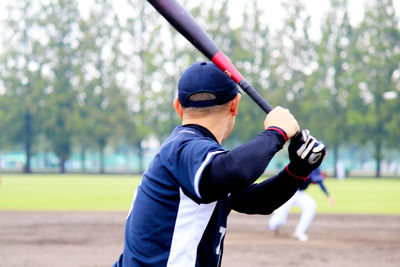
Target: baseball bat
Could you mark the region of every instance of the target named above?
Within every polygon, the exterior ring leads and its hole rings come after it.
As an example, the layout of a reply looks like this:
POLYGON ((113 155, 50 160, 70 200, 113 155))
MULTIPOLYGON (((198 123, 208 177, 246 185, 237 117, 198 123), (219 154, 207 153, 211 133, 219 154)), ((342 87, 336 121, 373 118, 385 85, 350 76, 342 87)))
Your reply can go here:
POLYGON ((215 43, 205 31, 200 27, 191 14, 184 9, 177 1, 173 0, 147 0, 166 20, 204 55, 215 64, 242 88, 258 106, 268 114, 273 109, 268 103, 240 73, 225 54, 221 51, 215 43))

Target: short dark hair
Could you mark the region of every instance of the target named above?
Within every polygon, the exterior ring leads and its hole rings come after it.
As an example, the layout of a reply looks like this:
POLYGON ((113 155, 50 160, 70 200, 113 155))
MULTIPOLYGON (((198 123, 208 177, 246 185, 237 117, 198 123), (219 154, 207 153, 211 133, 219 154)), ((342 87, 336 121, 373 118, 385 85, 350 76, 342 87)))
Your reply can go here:
MULTIPOLYGON (((207 113, 211 113, 223 111, 228 105, 230 101, 229 102, 221 105, 217 105, 205 107, 183 107, 183 110, 186 112, 207 113)), ((204 101, 213 100, 217 98, 214 94, 206 92, 200 92, 202 93, 197 93, 190 96, 189 100, 193 102, 200 101, 204 101)))

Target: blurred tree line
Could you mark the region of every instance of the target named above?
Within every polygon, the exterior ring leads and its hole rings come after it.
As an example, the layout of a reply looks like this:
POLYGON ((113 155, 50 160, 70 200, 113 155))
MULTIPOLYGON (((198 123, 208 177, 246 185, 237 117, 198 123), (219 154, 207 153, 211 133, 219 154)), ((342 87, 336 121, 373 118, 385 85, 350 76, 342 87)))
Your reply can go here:
MULTIPOLYGON (((124 20, 114 11, 111 0, 95 0, 87 14, 83 14, 78 0, 31 1, 21 0, 10 3, 2 27, 3 47, 0 57, 0 145, 2 149, 23 145, 27 160, 23 172, 31 173, 30 159, 33 154, 46 149, 54 152, 60 161, 60 172, 66 172, 65 164, 74 149, 80 152, 84 172, 85 154, 88 149, 97 149, 100 153, 100 172, 104 172, 104 150, 106 146, 133 146, 143 161, 143 142, 151 136, 162 141, 180 120, 171 106, 176 93, 177 80, 184 69, 193 62, 205 59, 161 18, 146 1, 127 0, 128 16, 124 20)), ((285 16, 279 28, 273 30, 263 22, 262 1, 252 0, 247 2, 243 14, 243 23, 235 28, 230 28, 229 0, 213 2, 190 3, 181 1, 252 84, 273 105, 279 105, 289 108, 301 124, 328 145, 335 162, 340 158, 339 148, 350 144, 371 145, 374 149, 377 178, 381 173, 381 165, 387 149, 399 149, 400 113, 400 24, 391 0, 372 0, 366 5, 363 19, 359 25, 351 25, 348 0, 330 0, 330 8, 321 21, 320 37, 317 41, 310 37, 311 17, 301 0, 283 1, 285 16)), ((246 141, 261 131, 265 114, 247 97, 243 96, 236 128, 227 144, 232 145, 246 141)))

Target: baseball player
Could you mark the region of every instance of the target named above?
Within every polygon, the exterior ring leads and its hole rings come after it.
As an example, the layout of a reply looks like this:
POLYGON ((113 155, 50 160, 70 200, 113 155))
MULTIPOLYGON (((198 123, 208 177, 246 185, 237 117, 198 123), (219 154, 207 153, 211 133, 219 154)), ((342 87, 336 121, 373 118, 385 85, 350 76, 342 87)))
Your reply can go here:
POLYGON ((227 223, 227 218, 231 210, 251 214, 269 214, 289 199, 314 169, 319 166, 325 154, 325 146, 320 144, 309 134, 305 140, 303 135, 299 134, 294 137, 299 128, 297 121, 288 110, 278 107, 272 110, 267 116, 264 123, 265 130, 249 142, 229 151, 222 149, 221 144, 230 134, 234 126, 241 95, 236 84, 211 62, 200 62, 192 65, 182 74, 178 84, 178 97, 174 102, 174 108, 182 119, 182 125, 176 127, 165 141, 145 172, 126 222, 125 231, 125 242, 123 252, 114 266, 177 266, 181 267, 198 266, 220 266, 227 223), (290 163, 275 176, 261 183, 254 183, 262 174, 275 153, 281 149, 287 140, 292 138, 288 151, 292 157, 290 163))
POLYGON ((278 228, 286 222, 289 211, 293 205, 294 206, 298 207, 302 210, 300 218, 295 230, 293 236, 300 241, 304 242, 308 241, 308 236, 306 232, 310 225, 314 217, 316 211, 317 205, 314 199, 309 195, 305 191, 311 183, 317 183, 328 198, 329 203, 332 207, 334 204, 334 198, 330 195, 325 186, 323 182, 324 176, 321 172, 319 167, 312 172, 307 180, 300 186, 298 191, 283 205, 274 212, 269 221, 269 229, 276 232, 274 233, 278 235, 278 228))

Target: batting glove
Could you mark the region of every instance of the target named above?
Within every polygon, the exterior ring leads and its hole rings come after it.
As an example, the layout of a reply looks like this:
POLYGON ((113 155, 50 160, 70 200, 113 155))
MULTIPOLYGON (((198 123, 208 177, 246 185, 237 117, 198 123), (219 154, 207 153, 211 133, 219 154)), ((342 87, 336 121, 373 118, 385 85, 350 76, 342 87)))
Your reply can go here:
POLYGON ((288 166, 289 171, 297 176, 304 179, 308 177, 312 171, 320 166, 326 155, 326 148, 324 144, 317 141, 314 137, 310 135, 310 131, 306 129, 299 132, 292 138, 288 148, 290 162, 288 166))

